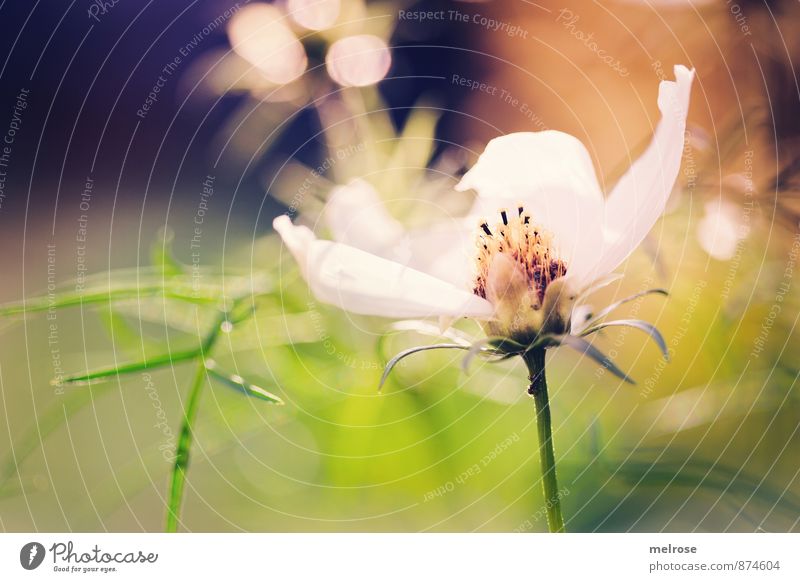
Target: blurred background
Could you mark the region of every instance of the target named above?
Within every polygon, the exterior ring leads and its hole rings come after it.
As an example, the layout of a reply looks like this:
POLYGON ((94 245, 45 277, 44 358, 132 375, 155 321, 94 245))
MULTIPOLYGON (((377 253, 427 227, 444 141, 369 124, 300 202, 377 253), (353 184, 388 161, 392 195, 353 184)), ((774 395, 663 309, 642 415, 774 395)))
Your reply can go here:
MULTIPOLYGON (((533 410, 521 364, 474 362, 468 374, 460 370, 460 353, 428 352, 405 359, 378 394, 380 371, 394 352, 437 340, 413 331, 390 330, 389 320, 348 315, 315 301, 270 227, 283 211, 327 237, 322 214, 331 189, 358 177, 374 185, 394 217, 411 227, 466 210, 471 196, 451 189, 492 137, 515 131, 563 130, 580 138, 589 149, 606 193, 644 148, 658 119, 657 87, 677 63, 696 68, 681 174, 664 218, 622 269, 626 277, 591 298, 599 306, 645 289, 662 286, 671 293, 626 304, 618 313, 651 321, 662 330, 672 357, 668 364, 638 331, 612 330, 594 341, 638 381, 627 385, 565 347, 549 353, 548 372, 562 500, 568 531, 800 531, 800 405, 797 326, 800 302, 800 87, 798 80, 800 5, 792 0, 369 2, 357 0, 82 2, 0 3, 0 221, 3 317, 0 322, 0 528, 5 531, 162 531, 169 478, 194 366, 185 361, 81 385, 59 383, 67 375, 192 349, 214 324, 219 304, 182 301, 181 288, 217 295, 256 294, 255 311, 223 334, 212 356, 232 373, 281 397, 283 406, 248 397, 226 382, 208 382, 201 397, 180 527, 190 531, 546 531, 533 410), (151 283, 169 287, 171 295, 140 293, 151 283)), ((461 330, 480 337, 477 327, 463 322, 461 330)))

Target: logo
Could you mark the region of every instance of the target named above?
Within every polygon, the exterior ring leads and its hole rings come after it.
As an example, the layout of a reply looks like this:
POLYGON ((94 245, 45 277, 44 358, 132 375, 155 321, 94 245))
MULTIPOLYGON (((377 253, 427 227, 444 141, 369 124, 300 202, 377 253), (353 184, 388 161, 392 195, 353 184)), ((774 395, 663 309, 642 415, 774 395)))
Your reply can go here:
POLYGON ((37 542, 29 542, 23 546, 20 552, 20 562, 23 568, 27 570, 33 570, 40 566, 44 559, 46 552, 44 546, 37 542))

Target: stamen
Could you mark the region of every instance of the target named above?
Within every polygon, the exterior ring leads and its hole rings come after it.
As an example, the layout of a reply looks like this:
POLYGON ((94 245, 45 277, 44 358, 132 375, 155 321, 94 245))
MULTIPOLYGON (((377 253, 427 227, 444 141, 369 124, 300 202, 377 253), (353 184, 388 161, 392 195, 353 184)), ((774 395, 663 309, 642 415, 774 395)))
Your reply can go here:
POLYGON ((502 221, 492 225, 491 230, 487 221, 482 219, 479 224, 480 230, 476 239, 477 253, 477 270, 473 288, 474 292, 481 297, 486 297, 486 287, 492 267, 500 253, 518 265, 519 270, 527 279, 527 299, 508 297, 510 301, 523 301, 517 308, 537 310, 541 309, 546 288, 554 280, 565 275, 568 267, 558 258, 558 254, 552 246, 553 238, 549 232, 540 228, 520 202, 516 207, 519 216, 509 218, 507 209, 498 209, 502 221))

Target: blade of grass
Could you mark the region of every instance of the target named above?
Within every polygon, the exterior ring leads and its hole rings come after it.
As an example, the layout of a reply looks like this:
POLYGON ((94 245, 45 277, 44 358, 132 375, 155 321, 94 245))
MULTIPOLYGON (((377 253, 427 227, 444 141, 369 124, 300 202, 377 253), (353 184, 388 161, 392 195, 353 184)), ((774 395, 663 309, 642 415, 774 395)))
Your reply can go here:
POLYGON ((193 426, 196 418, 203 386, 207 378, 207 364, 206 355, 210 355, 224 323, 228 321, 229 314, 225 311, 220 316, 201 344, 199 352, 196 356, 198 360, 197 368, 190 388, 186 407, 176 450, 175 460, 171 477, 165 531, 169 533, 177 532, 182 501, 185 487, 186 475, 189 464, 191 447, 193 443, 193 426))
POLYGON ((119 300, 136 299, 143 297, 163 296, 165 298, 200 304, 217 304, 220 300, 220 293, 205 295, 190 293, 182 293, 162 285, 101 291, 81 294, 72 293, 59 297, 57 293, 52 299, 48 297, 41 297, 22 302, 13 303, 0 306, 0 316, 5 316, 41 312, 51 309, 59 309, 76 306, 108 303, 119 300))
POLYGON ((119 366, 99 369, 75 375, 65 376, 58 380, 51 381, 51 385, 56 383, 76 385, 85 384, 93 381, 107 379, 111 377, 183 362, 196 358, 202 354, 202 348, 195 349, 160 355, 143 361, 129 363, 119 366))
POLYGON ((236 390, 245 394, 274 404, 283 405, 284 403, 282 399, 276 395, 250 382, 238 374, 232 374, 220 368, 214 359, 207 359, 205 366, 210 375, 224 384, 236 390))
POLYGON ((188 469, 190 458, 190 451, 193 441, 193 426, 197 413, 201 392, 206 379, 206 365, 201 359, 198 363, 193 381, 190 387, 188 400, 178 441, 175 461, 172 472, 169 493, 167 517, 165 530, 169 533, 177 532, 186 479, 186 473, 188 469))

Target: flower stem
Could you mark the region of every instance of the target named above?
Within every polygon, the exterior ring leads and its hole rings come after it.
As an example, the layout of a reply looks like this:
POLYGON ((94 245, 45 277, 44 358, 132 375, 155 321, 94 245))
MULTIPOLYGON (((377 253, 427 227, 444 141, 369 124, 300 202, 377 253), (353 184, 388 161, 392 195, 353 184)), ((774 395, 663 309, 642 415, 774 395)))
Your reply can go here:
POLYGON ((560 500, 560 493, 558 489, 555 458, 553 445, 550 408, 545 373, 545 349, 537 348, 524 353, 523 358, 529 370, 530 387, 528 391, 534 399, 537 422, 540 462, 548 526, 550 532, 565 532, 560 500))

